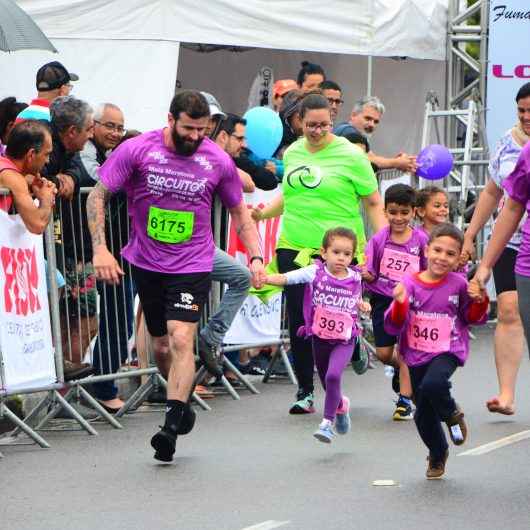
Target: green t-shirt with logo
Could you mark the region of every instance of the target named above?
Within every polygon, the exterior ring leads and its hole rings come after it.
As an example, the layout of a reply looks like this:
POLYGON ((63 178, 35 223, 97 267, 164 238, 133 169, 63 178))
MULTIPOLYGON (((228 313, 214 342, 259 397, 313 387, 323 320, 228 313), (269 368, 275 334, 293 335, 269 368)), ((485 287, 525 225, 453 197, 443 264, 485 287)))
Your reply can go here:
POLYGON ((370 195, 378 189, 377 181, 370 163, 365 153, 344 138, 336 137, 332 142, 318 152, 312 153, 307 150, 305 138, 299 139, 288 148, 283 156, 284 172, 282 186, 284 201, 283 223, 278 248, 320 248, 323 236, 326 230, 340 226, 352 229, 358 238, 357 258, 362 263, 364 248, 366 241, 362 216, 360 210, 360 198, 370 195))

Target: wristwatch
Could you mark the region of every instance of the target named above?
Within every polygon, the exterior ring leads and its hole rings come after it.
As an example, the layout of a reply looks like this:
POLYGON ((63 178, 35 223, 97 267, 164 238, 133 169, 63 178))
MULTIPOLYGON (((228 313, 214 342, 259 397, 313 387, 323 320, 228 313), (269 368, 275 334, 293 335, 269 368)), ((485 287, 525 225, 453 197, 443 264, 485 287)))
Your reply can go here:
POLYGON ((251 265, 254 260, 260 260, 264 265, 264 260, 262 256, 252 256, 249 261, 249 262, 251 265))

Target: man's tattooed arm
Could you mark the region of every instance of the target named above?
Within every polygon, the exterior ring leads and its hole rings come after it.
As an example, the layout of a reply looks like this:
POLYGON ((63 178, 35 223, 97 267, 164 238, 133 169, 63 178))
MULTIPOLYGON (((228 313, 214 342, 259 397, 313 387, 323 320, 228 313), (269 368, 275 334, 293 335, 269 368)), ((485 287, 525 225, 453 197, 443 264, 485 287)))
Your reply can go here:
POLYGON ((92 245, 94 252, 98 246, 102 245, 106 246, 105 231, 105 208, 107 203, 113 194, 99 181, 88 196, 86 205, 88 225, 92 240, 92 245))

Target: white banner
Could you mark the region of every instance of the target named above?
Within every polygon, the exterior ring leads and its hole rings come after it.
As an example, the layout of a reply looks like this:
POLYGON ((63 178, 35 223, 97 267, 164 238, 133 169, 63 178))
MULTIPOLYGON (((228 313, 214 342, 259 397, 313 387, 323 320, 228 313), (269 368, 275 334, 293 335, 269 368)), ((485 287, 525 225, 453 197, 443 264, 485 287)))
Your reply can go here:
POLYGON ((8 392, 36 388, 56 382, 54 355, 51 332, 43 248, 43 237, 29 233, 20 216, 10 216, 0 210, 0 348, 3 365, 3 386, 8 392))
POLYGON ((520 87, 530 81, 530 2, 526 0, 490 0, 489 44, 487 82, 487 131, 489 147, 491 153, 502 135, 516 123, 517 117, 515 97, 520 87))
MULTIPOLYGON (((281 330, 281 292, 271 297, 267 304, 263 304, 256 296, 248 296, 223 340, 227 344, 257 344, 279 339, 281 330)), ((274 256, 275 249, 280 227, 280 218, 261 221, 258 225, 265 264, 269 263, 274 256)), ((249 257, 244 247, 235 233, 230 222, 227 252, 244 264, 248 264, 249 257)), ((257 189, 253 194, 245 194, 245 201, 249 207, 265 206, 279 193, 279 189, 267 191, 257 189)))

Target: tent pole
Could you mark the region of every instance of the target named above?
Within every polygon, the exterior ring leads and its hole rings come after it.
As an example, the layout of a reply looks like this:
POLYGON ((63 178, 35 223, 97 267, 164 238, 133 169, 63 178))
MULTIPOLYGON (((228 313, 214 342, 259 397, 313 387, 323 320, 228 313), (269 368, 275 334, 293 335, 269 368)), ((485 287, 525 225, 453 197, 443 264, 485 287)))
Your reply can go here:
POLYGON ((367 89, 366 93, 367 97, 372 95, 373 75, 373 56, 370 55, 366 58, 368 59, 367 66, 367 89))

